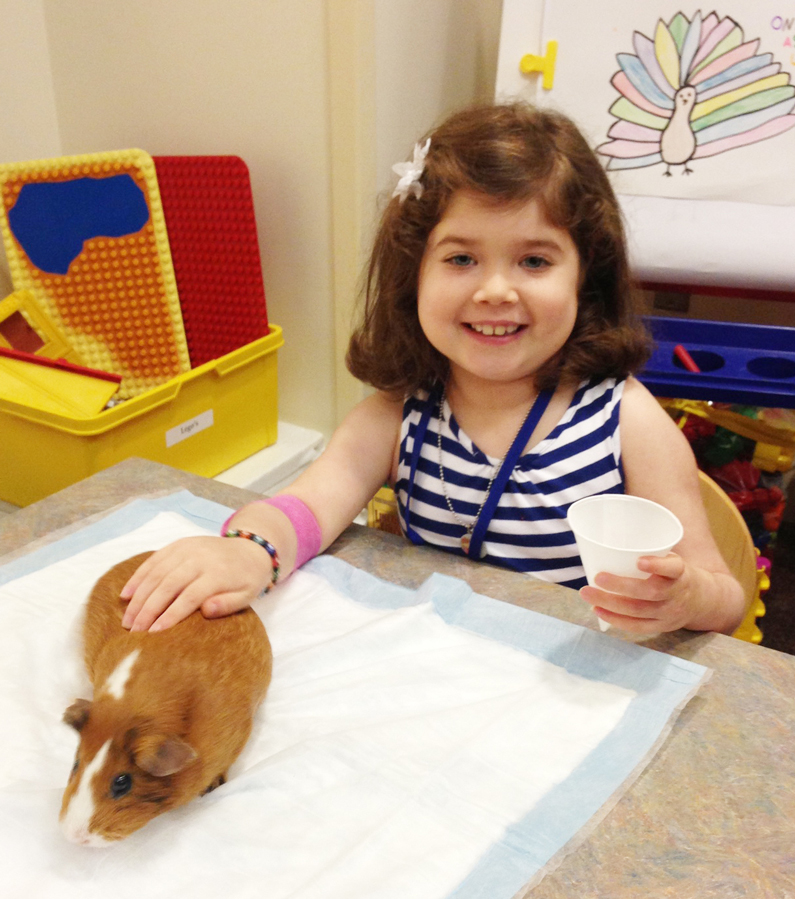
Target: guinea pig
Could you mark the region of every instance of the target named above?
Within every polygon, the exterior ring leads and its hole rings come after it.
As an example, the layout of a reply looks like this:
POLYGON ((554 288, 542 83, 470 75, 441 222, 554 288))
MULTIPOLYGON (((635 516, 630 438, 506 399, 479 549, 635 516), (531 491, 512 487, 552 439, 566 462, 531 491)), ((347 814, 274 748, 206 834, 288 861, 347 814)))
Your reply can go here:
POLYGON ((224 783, 228 769, 241 752, 251 732, 253 716, 269 685, 272 667, 271 647, 262 622, 251 608, 223 618, 208 620, 198 611, 168 630, 152 633, 127 631, 121 623, 126 604, 118 595, 128 579, 150 553, 143 553, 115 565, 97 581, 88 599, 83 627, 84 660, 94 689, 94 700, 77 699, 66 711, 63 720, 79 732, 79 746, 63 799, 60 814, 61 831, 73 842, 89 846, 107 846, 130 835, 159 814, 182 805, 224 783))

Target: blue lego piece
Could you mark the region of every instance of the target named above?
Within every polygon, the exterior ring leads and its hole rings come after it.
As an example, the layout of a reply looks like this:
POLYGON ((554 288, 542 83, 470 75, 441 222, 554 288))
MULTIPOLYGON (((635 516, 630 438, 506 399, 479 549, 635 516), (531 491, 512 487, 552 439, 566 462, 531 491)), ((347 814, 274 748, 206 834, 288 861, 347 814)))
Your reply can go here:
POLYGON ((16 203, 7 215, 10 229, 33 264, 49 274, 67 275, 71 264, 80 254, 86 241, 98 237, 121 237, 139 232, 149 220, 150 215, 145 196, 128 173, 102 178, 79 178, 66 181, 32 183, 23 185, 16 203))

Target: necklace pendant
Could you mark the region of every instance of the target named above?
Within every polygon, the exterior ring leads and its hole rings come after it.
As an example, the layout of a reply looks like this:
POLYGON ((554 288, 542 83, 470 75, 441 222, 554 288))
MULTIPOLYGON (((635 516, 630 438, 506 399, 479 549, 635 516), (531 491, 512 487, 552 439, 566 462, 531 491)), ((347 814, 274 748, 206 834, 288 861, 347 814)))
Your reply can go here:
MULTIPOLYGON (((461 546, 464 552, 467 556, 471 556, 471 548, 472 532, 468 530, 461 536, 461 546)), ((479 558, 483 559, 486 555, 486 548, 484 543, 480 549, 479 558)))

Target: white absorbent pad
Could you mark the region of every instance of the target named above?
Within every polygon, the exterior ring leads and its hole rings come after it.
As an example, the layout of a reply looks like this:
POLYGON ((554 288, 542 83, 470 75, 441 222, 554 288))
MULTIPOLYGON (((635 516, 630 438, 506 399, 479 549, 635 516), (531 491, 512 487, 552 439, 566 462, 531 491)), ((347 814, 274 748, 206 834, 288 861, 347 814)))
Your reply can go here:
POLYGON ((709 673, 697 665, 476 594, 462 581, 435 574, 416 592, 387 583, 332 557, 317 558, 257 603, 275 652, 272 685, 258 714, 253 735, 223 787, 155 820, 112 848, 91 849, 69 844, 57 828, 58 811, 78 736, 59 719, 74 697, 92 695, 82 663, 79 630, 84 600, 96 579, 115 562, 189 534, 215 532, 230 510, 183 492, 159 500, 137 501, 82 529, 0 567, 0 755, 0 844, 3 848, 2 894, 9 899, 77 899, 173 896, 286 899, 507 899, 540 877, 597 822, 653 755, 676 715, 709 673))

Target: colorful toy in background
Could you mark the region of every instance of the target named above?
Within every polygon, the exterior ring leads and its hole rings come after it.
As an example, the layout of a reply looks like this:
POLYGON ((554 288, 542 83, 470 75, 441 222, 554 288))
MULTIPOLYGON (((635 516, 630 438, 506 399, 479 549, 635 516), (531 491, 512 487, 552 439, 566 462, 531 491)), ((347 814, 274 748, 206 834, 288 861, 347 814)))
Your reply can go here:
POLYGON ((0 319, 0 346, 72 361, 122 377, 116 399, 130 399, 269 334, 248 169, 239 157, 158 157, 157 162, 140 149, 0 165, 0 224, 17 299, 26 300, 0 319))
POLYGON ((765 613, 761 597, 769 588, 776 536, 786 507, 786 495, 783 488, 784 475, 795 465, 795 411, 744 406, 715 405, 704 401, 661 399, 661 403, 678 423, 693 450, 700 468, 715 481, 733 503, 747 525, 757 553, 757 585, 753 613, 759 618, 765 613))
MULTIPOLYGON (((795 453, 795 328, 778 327, 662 317, 646 317, 655 344, 653 353, 640 379, 678 422, 692 447, 700 468, 726 493, 745 522, 757 552, 757 590, 752 606, 757 617, 765 613, 760 597, 770 584, 771 557, 785 508, 784 474, 793 468, 795 453)), ((752 643, 762 638, 754 625, 752 643)))
POLYGON ((726 406, 699 401, 661 399, 661 403, 675 419, 690 443, 700 467, 721 486, 743 515, 758 549, 762 551, 771 543, 780 526, 786 503, 782 476, 795 465, 795 413, 791 410, 766 409, 744 406, 726 406))
POLYGON ((785 498, 780 486, 781 474, 792 468, 795 454, 795 356, 795 329, 665 318, 647 318, 655 341, 655 351, 641 379, 677 419, 693 448, 700 467, 725 489, 742 513, 762 512, 762 526, 755 529, 756 546, 765 546, 780 523, 785 498), (749 398, 782 401, 782 408, 763 408, 749 404, 749 398), (687 399, 667 399, 675 390, 687 399))

